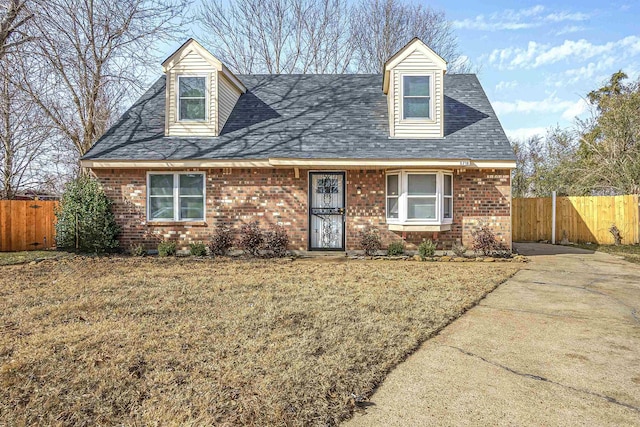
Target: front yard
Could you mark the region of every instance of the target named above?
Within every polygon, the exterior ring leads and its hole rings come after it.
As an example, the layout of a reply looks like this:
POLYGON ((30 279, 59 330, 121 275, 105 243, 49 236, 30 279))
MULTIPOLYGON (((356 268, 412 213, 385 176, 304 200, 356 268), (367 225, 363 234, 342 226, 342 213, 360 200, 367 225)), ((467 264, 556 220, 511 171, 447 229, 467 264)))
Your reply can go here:
POLYGON ((73 258, 42 261, 36 265, 0 266, 0 419, 10 425, 56 424, 73 425, 182 425, 333 425, 348 416, 354 408, 352 394, 368 396, 392 368, 440 328, 452 321, 520 267, 511 263, 431 263, 404 261, 344 261, 338 260, 250 261, 138 258, 73 258))

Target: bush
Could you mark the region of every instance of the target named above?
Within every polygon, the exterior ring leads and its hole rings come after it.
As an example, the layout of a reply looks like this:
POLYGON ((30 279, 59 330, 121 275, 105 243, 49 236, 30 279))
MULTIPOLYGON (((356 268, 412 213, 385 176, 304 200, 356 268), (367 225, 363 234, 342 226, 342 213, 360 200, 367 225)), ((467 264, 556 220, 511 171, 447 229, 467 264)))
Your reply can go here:
POLYGON ((456 257, 464 257, 466 253, 467 249, 464 245, 456 243, 455 242, 452 246, 452 250, 456 257))
POLYGON ((404 254, 405 249, 403 241, 396 241, 389 244, 389 245, 387 249, 387 255, 392 256, 396 256, 404 254))
POLYGON ((210 251, 213 256, 226 256, 234 244, 234 239, 233 232, 231 228, 223 224, 219 224, 216 228, 215 234, 213 235, 211 240, 209 246, 210 251))
POLYGON ((435 254, 436 246, 430 239, 426 241, 424 240, 419 244, 418 249, 418 253, 421 258, 424 259, 428 257, 433 257, 435 254))
POLYGON ((158 255, 161 257, 174 256, 176 253, 176 243, 174 242, 164 241, 158 244, 158 255))
POLYGON ((207 252, 206 251, 206 245, 202 242, 193 242, 195 243, 190 243, 189 248, 190 246, 190 254, 193 256, 206 256, 207 252))
POLYGON ((115 250, 118 246, 117 236, 119 229, 115 222, 115 218, 111 210, 111 203, 98 181, 88 176, 83 176, 67 184, 61 199, 60 205, 55 212, 57 218, 56 227, 56 244, 59 249, 70 251, 97 253, 103 253, 115 250))
POLYGON ((473 242, 473 251, 480 252, 485 256, 505 256, 509 251, 502 243, 497 241, 495 235, 491 229, 485 225, 482 225, 472 233, 474 241, 473 242))
POLYGON ((378 230, 372 226, 368 226, 363 230, 359 233, 360 245, 366 256, 374 256, 380 249, 382 245, 378 230))
POLYGON ((244 251, 252 256, 259 256, 264 241, 264 237, 260 229, 258 221, 253 221, 249 223, 243 224, 240 231, 240 240, 239 242, 240 246, 244 251))
POLYGON ((264 233, 264 247, 268 252, 271 255, 275 257, 285 257, 289 243, 289 237, 287 233, 285 228, 279 225, 276 225, 270 230, 264 233))
POLYGON ((129 253, 133 256, 139 257, 143 257, 147 255, 147 251, 144 246, 145 245, 139 244, 135 244, 130 246, 129 253))

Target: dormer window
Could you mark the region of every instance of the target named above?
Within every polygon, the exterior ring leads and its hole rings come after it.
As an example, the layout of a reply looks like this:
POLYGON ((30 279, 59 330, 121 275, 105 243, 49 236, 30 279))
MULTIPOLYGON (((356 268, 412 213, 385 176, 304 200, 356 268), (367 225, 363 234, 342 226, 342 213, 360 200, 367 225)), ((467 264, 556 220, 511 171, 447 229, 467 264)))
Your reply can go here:
POLYGON ((424 75, 403 75, 402 99, 403 119, 410 119, 427 120, 431 119, 431 77, 424 75))
POLYGON ((198 76, 178 76, 179 97, 178 101, 179 121, 205 121, 207 115, 206 106, 207 90, 206 77, 198 76))

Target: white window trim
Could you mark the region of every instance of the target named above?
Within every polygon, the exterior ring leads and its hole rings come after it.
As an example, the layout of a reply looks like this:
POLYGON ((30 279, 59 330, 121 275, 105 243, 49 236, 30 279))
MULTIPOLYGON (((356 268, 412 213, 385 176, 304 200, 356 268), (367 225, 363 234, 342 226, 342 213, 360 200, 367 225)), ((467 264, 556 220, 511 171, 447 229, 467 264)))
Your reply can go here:
POLYGON ((399 72, 400 84, 400 98, 399 102, 400 106, 400 122, 426 123, 434 123, 435 121, 434 102, 435 94, 435 73, 431 72, 399 72), (404 118, 404 77, 429 77, 429 112, 430 114, 428 118, 404 118))
MULTIPOLYGON (((210 79, 208 74, 180 74, 176 76, 176 110, 177 114, 176 118, 178 122, 194 123, 204 123, 209 121, 210 112, 209 111, 209 107, 210 79), (205 119, 181 119, 180 112, 180 78, 185 77, 189 78, 194 77, 205 78, 205 119)), ((200 99, 198 98, 190 98, 193 99, 200 99)))
MULTIPOLYGON (((147 172, 146 183, 146 214, 147 222, 153 223, 162 222, 180 222, 185 223, 206 221, 206 173, 197 171, 182 171, 178 172, 164 171, 152 171, 147 172), (186 174, 196 175, 202 175, 203 179, 203 193, 202 197, 203 201, 203 218, 198 218, 180 219, 179 204, 180 199, 179 188, 179 177, 186 174), (174 214, 173 218, 165 218, 151 219, 150 204, 151 192, 150 177, 154 175, 173 175, 173 208, 174 214)), ((192 196, 196 198, 200 196, 192 196)))
POLYGON ((387 188, 388 182, 386 177, 389 175, 399 175, 398 218, 389 218, 387 215, 388 202, 385 206, 385 216, 388 224, 414 225, 437 225, 450 224, 453 222, 454 210, 454 185, 453 172, 444 170, 397 170, 393 171, 388 171, 385 175, 385 203, 389 198, 387 188), (436 175, 436 193, 433 197, 428 195, 422 196, 408 196, 408 175, 419 174, 436 175), (436 218, 432 219, 412 219, 408 218, 408 200, 413 197, 420 198, 436 197, 436 218), (444 176, 449 174, 452 178, 452 192, 451 196, 444 196, 444 176), (444 218, 444 204, 443 202, 445 197, 452 200, 451 218, 444 218))

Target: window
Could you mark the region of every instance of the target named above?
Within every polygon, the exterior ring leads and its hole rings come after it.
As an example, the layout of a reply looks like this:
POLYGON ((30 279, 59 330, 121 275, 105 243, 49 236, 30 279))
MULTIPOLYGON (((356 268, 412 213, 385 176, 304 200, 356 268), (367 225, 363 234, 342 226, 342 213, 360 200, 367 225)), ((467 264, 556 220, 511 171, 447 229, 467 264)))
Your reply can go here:
POLYGON ((402 95, 403 109, 403 119, 430 119, 431 115, 430 100, 431 100, 430 91, 430 76, 403 76, 403 91, 402 95))
POLYGON ((399 171, 386 174, 386 186, 387 190, 386 197, 386 218, 389 223, 423 224, 432 224, 451 223, 453 218, 453 174, 442 171, 399 171))
POLYGON ((436 220, 436 201, 437 197, 436 186, 436 174, 407 174, 407 207, 407 219, 417 219, 436 220))
POLYGON ((390 218, 397 219, 399 214, 399 174, 388 174, 387 177, 386 197, 387 199, 387 217, 390 218))
POLYGON ((443 190, 443 219, 452 219, 453 213, 453 176, 448 174, 444 174, 443 177, 444 181, 443 190))
POLYGON ((205 205, 205 193, 204 189, 205 179, 204 173, 192 172, 180 173, 153 173, 148 175, 148 221, 201 221, 205 219, 204 211, 205 205))
POLYGON ((179 97, 178 101, 179 121, 202 121, 206 120, 206 77, 196 77, 178 76, 179 97))

